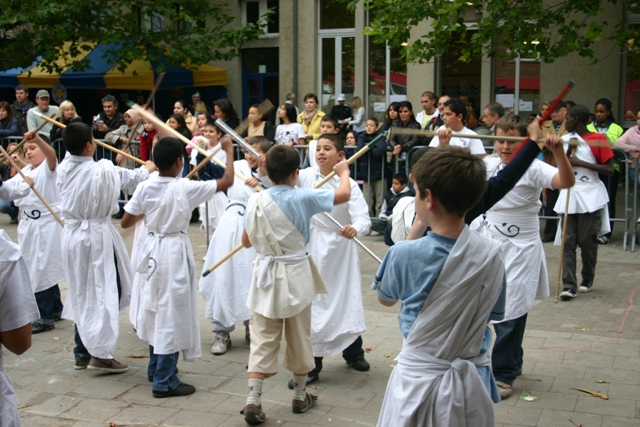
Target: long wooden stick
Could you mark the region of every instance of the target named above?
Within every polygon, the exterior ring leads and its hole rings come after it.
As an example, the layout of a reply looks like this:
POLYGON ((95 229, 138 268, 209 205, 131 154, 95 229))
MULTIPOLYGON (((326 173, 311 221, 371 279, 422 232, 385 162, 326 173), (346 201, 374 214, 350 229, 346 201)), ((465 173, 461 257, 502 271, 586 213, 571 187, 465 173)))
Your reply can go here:
POLYGON ((206 157, 191 170, 191 171, 184 177, 189 179, 190 178, 194 176, 201 169, 210 162, 213 157, 221 148, 221 144, 219 142, 218 145, 209 153, 207 157, 206 157))
POLYGON ((555 298, 555 303, 558 303, 561 282, 562 280, 562 270, 563 266, 564 250, 566 239, 566 230, 568 219, 569 201, 570 203, 571 188, 568 188, 567 191, 564 216, 563 215, 562 236, 560 250, 558 271, 557 278, 555 298))
MULTIPOLYGON (((129 106, 143 115, 150 121, 167 133, 195 149, 201 154, 209 158, 222 167, 227 168, 225 163, 214 157, 210 156, 210 154, 196 144, 192 143, 189 139, 175 130, 159 119, 153 114, 136 104, 131 103, 129 106)), ((244 182, 248 179, 234 170, 234 174, 244 182)), ((257 191, 261 191, 263 187, 255 186, 257 191)))
MULTIPOLYGON (((31 185, 30 187, 31 189, 60 224, 62 226, 64 226, 64 222, 62 220, 40 193, 35 187, 36 186, 31 185)), ((26 179, 26 176, 12 158, 8 156, 8 154, 2 145, 0 143, 0 149, 2 153, 6 156, 12 167, 14 167, 16 171, 20 174, 23 179, 26 179)), ((47 167, 46 163, 45 165, 41 167, 47 167)))
MULTIPOLYGON (((163 79, 167 72, 162 72, 157 76, 155 85, 153 89, 150 93, 144 105, 148 106, 153 99, 163 79)), ((123 151, 127 152, 128 149, 135 136, 137 130, 142 118, 139 117, 133 129, 134 129, 131 137, 125 146, 123 151)))
MULTIPOLYGON (((133 161, 142 165, 146 165, 146 163, 140 159, 137 158, 127 153, 109 145, 98 140, 93 141, 98 145, 111 151, 121 155, 133 161)), ((63 129, 66 128, 66 125, 57 121, 46 116, 40 116, 45 120, 50 122, 59 127, 63 129)))

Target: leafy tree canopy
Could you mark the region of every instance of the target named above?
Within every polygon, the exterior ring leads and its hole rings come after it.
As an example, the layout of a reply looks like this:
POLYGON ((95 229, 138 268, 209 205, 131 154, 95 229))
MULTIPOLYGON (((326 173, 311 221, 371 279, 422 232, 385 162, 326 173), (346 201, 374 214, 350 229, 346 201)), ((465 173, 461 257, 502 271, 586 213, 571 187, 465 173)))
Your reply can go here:
POLYGON ((41 64, 51 73, 60 73, 65 65, 71 64, 78 72, 86 69, 88 61, 80 59, 93 47, 86 42, 100 42, 107 45, 116 44, 122 47, 105 52, 106 58, 118 66, 122 72, 135 59, 157 61, 164 55, 166 63, 160 65, 158 71, 162 71, 166 65, 193 67, 215 60, 228 60, 236 57, 244 43, 258 37, 262 32, 261 27, 267 23, 263 20, 256 25, 252 24, 240 26, 234 25, 234 18, 225 7, 207 0, 201 1, 186 0, 181 2, 166 0, 59 0, 50 2, 33 0, 4 0, 0 22, 0 69, 31 65, 37 56, 42 56, 41 64))
MULTIPOLYGON (((403 46, 403 51, 410 62, 426 62, 438 56, 451 55, 451 46, 455 45, 458 59, 465 62, 482 55, 493 57, 538 56, 545 62, 551 62, 572 52, 597 61, 593 44, 606 39, 612 40, 621 46, 634 39, 634 29, 625 30, 619 19, 614 22, 607 22, 601 18, 602 12, 626 3, 608 0, 490 0, 481 2, 477 0, 364 0, 370 19, 365 33, 381 43, 388 39, 392 46, 403 46), (431 25, 430 30, 411 41, 412 29, 426 19, 431 25), (510 48, 499 50, 495 48, 496 41, 510 48)), ((357 1, 342 0, 349 1, 351 7, 355 7, 357 1)))

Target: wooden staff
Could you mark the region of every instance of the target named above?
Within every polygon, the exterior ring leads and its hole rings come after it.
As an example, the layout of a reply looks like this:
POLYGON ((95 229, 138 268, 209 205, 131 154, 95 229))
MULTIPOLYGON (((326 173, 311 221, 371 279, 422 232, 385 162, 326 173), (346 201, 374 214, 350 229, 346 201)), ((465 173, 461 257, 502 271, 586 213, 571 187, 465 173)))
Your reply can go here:
MULTIPOLYGON (((94 139, 94 142, 98 145, 111 151, 121 155, 131 160, 144 166, 146 163, 140 159, 137 158, 127 153, 100 141, 94 139)), ((43 119, 50 122, 59 127, 63 129, 66 128, 66 125, 46 116, 40 115, 43 119)))
MULTIPOLYGON (((155 85, 153 89, 150 93, 144 105, 148 106, 153 99, 163 79, 167 72, 163 72, 158 75, 155 85)), ((124 151, 126 152, 135 136, 137 130, 142 118, 139 117, 134 127, 134 130, 131 137, 124 148, 123 152, 124 151)))
MULTIPOLYGON (((10 151, 8 153, 9 157, 10 156, 18 150, 20 149, 20 148, 27 140, 26 138, 22 138, 24 139, 18 144, 10 151)), ((38 133, 42 128, 48 124, 46 121, 45 121, 33 130, 34 135, 38 133)), ((55 113, 50 117, 55 119, 56 115, 56 114, 55 113)))
POLYGON ((207 157, 206 157, 185 176, 185 178, 191 178, 201 169, 211 161, 213 157, 221 148, 221 144, 219 142, 218 145, 209 153, 207 157))
MULTIPOLYGON (((566 239, 566 230, 568 219, 568 214, 570 199, 571 192, 571 188, 567 188, 567 193, 564 214, 563 218, 562 233, 558 270, 556 287, 555 298, 555 303, 558 303, 561 281, 563 265, 564 254, 564 250, 566 239)), ((574 142, 574 145, 569 149, 569 153, 572 152, 579 141, 577 138, 571 138, 569 142, 574 142)))
MULTIPOLYGON (((39 191, 32 185, 30 185, 31 190, 32 190, 54 217, 60 224, 62 226, 64 226, 64 222, 62 220, 53 209, 49 204, 43 197, 39 191)), ((0 149, 2 153, 6 156, 12 167, 14 167, 24 180, 26 176, 12 158, 8 156, 8 154, 2 145, 0 143, 0 149)), ((47 167, 45 164, 43 167, 47 167)))
MULTIPOLYGON (((226 168, 226 164, 214 157, 211 157, 209 153, 197 145, 193 143, 187 138, 160 120, 152 113, 144 109, 136 104, 132 103, 128 105, 133 109, 137 111, 151 121, 158 127, 163 129, 167 133, 193 148, 206 157, 208 157, 222 167, 226 168)), ((247 178, 234 170, 234 174, 244 182, 247 178)), ((261 191, 263 188, 258 185, 254 187, 257 191, 261 191)))
MULTIPOLYGON (((385 131, 360 150, 347 160, 347 164, 351 164, 367 152, 382 139, 386 138, 387 132, 385 131)), ((244 245, 240 244, 235 247, 227 254, 212 266, 203 272, 203 277, 207 276, 227 260, 242 249, 244 245)), ((316 189, 321 187, 335 175, 335 172, 332 172, 316 184, 313 188, 316 189)), ((354 238, 357 244, 362 247, 365 251, 381 263, 378 257, 363 244, 359 240, 354 238)), ((336 220, 326 213, 327 217, 342 230, 342 225, 336 220)))

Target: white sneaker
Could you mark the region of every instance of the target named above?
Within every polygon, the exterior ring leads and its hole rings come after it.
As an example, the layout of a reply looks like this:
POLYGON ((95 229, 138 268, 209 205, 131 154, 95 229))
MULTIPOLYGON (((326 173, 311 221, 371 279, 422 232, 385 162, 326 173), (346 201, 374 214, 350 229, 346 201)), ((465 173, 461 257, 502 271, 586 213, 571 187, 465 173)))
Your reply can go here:
POLYGON ((216 332, 214 337, 214 341, 211 350, 212 354, 216 355, 220 355, 225 354, 232 344, 228 332, 216 332))

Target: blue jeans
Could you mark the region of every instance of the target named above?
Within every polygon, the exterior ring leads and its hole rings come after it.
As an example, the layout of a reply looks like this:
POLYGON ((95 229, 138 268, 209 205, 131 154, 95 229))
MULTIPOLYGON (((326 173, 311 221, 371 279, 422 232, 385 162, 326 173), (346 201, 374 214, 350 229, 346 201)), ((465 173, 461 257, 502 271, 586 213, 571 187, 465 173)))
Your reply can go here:
POLYGON ((33 323, 40 323, 46 325, 53 325, 54 321, 55 315, 62 312, 62 305, 59 287, 56 283, 56 285, 43 291, 37 292, 34 294, 40 315, 40 319, 33 323))
POLYGON ((0 213, 8 214, 12 219, 13 219, 17 218, 19 211, 18 209, 13 202, 14 201, 9 201, 2 199, 0 199, 0 213))
POLYGON ((500 323, 493 324, 496 334, 496 338, 493 349, 492 356, 492 369, 496 381, 500 381, 507 384, 512 385, 522 367, 523 361, 523 353, 522 344, 526 324, 527 314, 518 318, 500 323))
POLYGON ((182 383, 175 374, 179 357, 179 352, 171 354, 155 354, 153 346, 149 345, 149 349, 150 359, 148 367, 147 375, 153 378, 152 390, 157 391, 166 391, 177 388, 182 383))

